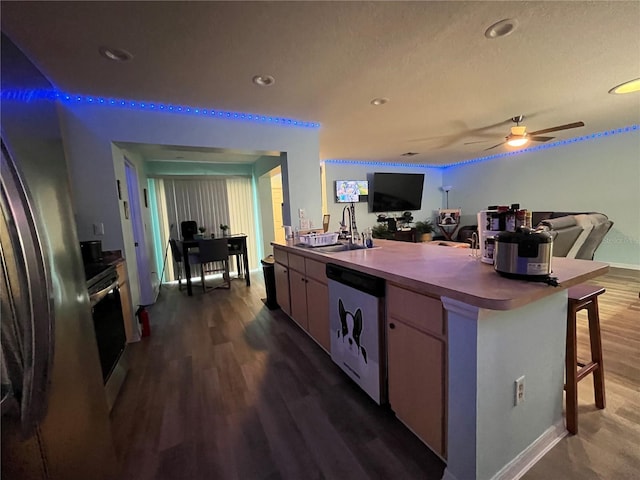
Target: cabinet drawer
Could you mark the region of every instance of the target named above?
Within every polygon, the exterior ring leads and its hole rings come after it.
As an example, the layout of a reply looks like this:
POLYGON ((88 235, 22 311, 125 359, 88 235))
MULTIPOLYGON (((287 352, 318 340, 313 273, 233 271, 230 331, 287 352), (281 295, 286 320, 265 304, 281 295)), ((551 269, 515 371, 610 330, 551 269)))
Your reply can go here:
POLYGON ((445 334, 444 319, 442 305, 440 300, 420 294, 392 285, 388 284, 387 291, 387 315, 401 320, 406 323, 413 326, 418 329, 441 335, 445 334))
POLYGON ((299 255, 291 254, 289 254, 289 267, 298 271, 304 274, 305 272, 305 258, 299 255))
POLYGON ((275 261, 283 265, 288 266, 288 256, 287 252, 282 249, 276 247, 275 246, 273 250, 274 252, 274 257, 275 261))
POLYGON ((306 273, 307 277, 312 278, 323 284, 327 284, 326 271, 326 264, 318 261, 306 258, 305 261, 306 273))

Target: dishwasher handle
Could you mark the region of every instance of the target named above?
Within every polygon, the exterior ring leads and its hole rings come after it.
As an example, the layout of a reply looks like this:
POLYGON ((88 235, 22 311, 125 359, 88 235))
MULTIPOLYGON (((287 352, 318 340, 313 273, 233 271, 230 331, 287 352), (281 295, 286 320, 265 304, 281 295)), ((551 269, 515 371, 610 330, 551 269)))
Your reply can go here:
POLYGON ((331 263, 326 263, 326 272, 327 278, 370 295, 380 298, 385 297, 385 280, 366 273, 354 270, 331 263))

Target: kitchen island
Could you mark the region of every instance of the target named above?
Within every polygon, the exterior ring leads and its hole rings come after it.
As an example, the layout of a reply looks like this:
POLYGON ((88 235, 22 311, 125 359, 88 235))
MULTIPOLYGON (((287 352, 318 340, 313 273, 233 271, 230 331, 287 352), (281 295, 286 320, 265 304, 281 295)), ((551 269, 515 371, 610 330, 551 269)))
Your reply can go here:
POLYGON ((376 240, 376 248, 328 253, 287 244, 273 243, 276 261, 287 255, 297 263, 302 259, 312 265, 329 262, 383 278, 387 281, 387 327, 394 328, 392 335, 388 329, 390 405, 400 419, 448 463, 443 479, 454 480, 513 478, 519 476, 566 434, 562 415, 566 324, 567 288, 606 273, 609 265, 603 263, 554 257, 552 261, 553 274, 559 281, 559 287, 501 277, 488 265, 471 256, 469 250, 433 245, 376 240), (406 348, 415 363, 408 368, 397 368, 398 356, 393 350, 394 338, 413 343, 406 348), (400 380, 408 386, 396 388, 396 392, 419 392, 424 398, 403 398, 392 391, 400 380), (515 380, 525 385, 524 400, 515 405, 515 380), (422 423, 420 408, 440 412, 442 426, 429 414, 422 423), (399 337, 397 325, 407 325, 407 332, 399 337), (419 336, 423 336, 426 342, 414 343, 419 336))

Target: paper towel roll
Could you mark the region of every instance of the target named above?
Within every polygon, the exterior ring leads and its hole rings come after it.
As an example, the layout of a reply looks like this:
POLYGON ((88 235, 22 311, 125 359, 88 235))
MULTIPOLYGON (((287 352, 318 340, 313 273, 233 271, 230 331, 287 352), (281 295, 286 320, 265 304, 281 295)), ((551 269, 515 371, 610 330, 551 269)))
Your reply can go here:
POLYGON ((293 238, 292 227, 290 226, 285 225, 284 227, 285 233, 285 237, 286 239, 290 239, 293 238))

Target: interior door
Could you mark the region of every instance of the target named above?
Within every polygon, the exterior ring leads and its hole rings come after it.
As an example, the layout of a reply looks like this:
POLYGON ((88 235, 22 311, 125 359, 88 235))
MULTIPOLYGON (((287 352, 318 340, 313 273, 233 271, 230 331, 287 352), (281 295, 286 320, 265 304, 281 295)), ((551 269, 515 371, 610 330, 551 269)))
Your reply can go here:
MULTIPOLYGON (((150 266, 147 249, 145 232, 140 203, 140 193, 137 174, 134 166, 125 160, 125 171, 129 202, 129 208, 130 218, 136 257, 137 282, 139 287, 140 297, 140 304, 147 305, 154 303, 155 299, 152 289, 150 266)), ((129 268, 129 272, 133 273, 133 269, 129 268)))

